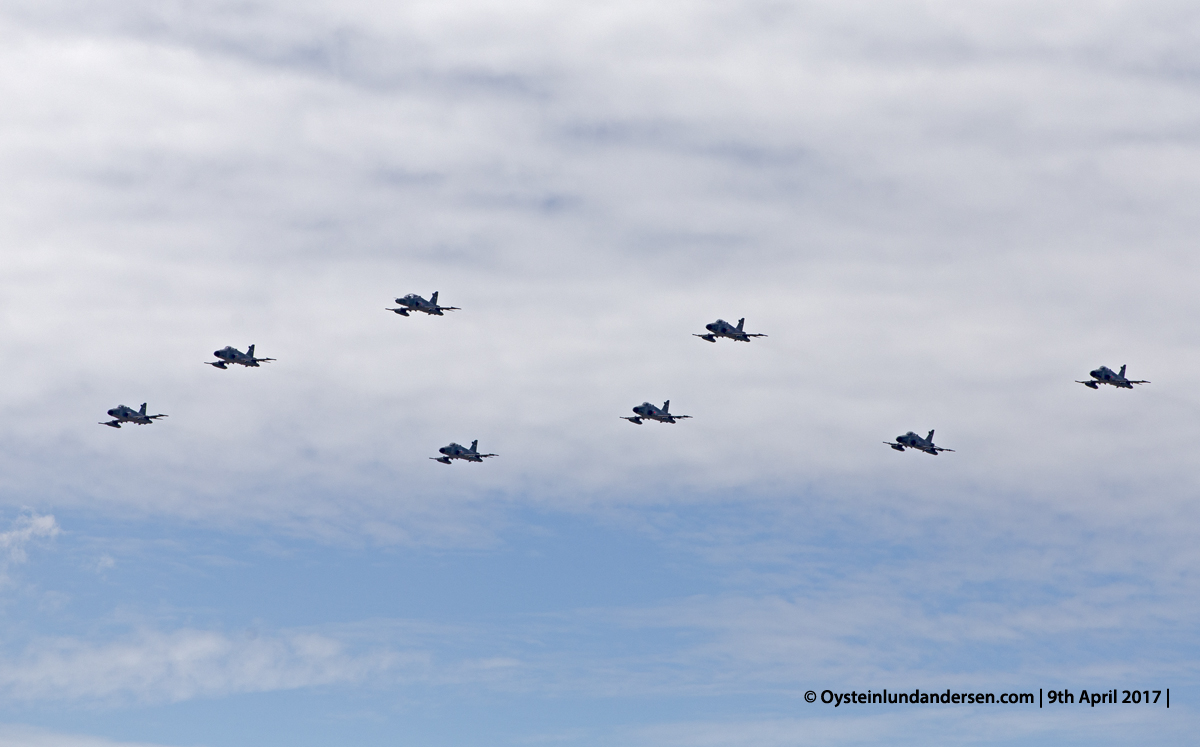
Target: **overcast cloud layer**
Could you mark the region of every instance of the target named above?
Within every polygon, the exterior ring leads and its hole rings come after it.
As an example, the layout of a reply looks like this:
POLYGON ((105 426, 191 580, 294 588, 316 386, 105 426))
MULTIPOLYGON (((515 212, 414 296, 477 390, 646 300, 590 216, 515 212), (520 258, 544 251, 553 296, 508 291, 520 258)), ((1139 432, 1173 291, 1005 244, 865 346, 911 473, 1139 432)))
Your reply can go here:
MULTIPOLYGON (((1195 682, 1200 405, 1199 254, 1200 15, 1186 3, 696 2, 21 2, 0 8, 0 398, 8 427, 0 437, 1 690, 12 703, 0 744, 94 744, 59 731, 150 744, 242 744, 245 734, 195 731, 187 702, 223 718, 265 693, 291 693, 269 712, 283 724, 304 708, 350 722, 425 728, 421 743, 718 744, 898 743, 909 734, 1027 744, 1180 733, 1196 724, 1185 695, 1165 711, 1037 716, 982 712, 830 714, 799 702, 809 687, 1162 687, 1189 693, 1195 682), (450 728, 449 703, 562 717, 471 733, 450 728), (439 319, 385 313, 397 295, 437 292, 459 310, 439 319), (1073 382, 1095 367, 1128 364, 1139 390, 1092 392, 1073 382), (251 345, 276 363, 224 372, 201 365, 217 347, 251 345), (635 428, 620 420, 636 403, 665 401, 694 420, 635 428), (442 444, 475 440, 498 459, 447 468, 428 461, 442 444), (149 427, 99 428, 108 407, 142 404, 170 416, 149 427), (881 441, 933 428, 952 455, 894 454, 881 441), (691 337, 718 316, 770 337, 711 345, 691 337), (660 712, 602 705, 646 697, 660 712), (131 732, 124 724, 150 715, 162 726, 131 732)), ((293 746, 320 734, 278 727, 270 736, 293 746)))

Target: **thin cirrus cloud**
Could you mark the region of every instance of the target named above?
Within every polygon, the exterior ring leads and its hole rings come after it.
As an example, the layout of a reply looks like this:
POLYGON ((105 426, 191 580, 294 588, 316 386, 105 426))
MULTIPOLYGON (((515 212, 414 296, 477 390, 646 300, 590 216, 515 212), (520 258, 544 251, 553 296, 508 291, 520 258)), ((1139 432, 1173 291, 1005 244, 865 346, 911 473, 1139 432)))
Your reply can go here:
POLYGON ((40 729, 26 726, 6 725, 0 727, 0 744, 4 747, 163 747, 144 742, 118 741, 76 734, 64 733, 54 730, 40 729))
POLYGON ((0 533, 0 550, 5 554, 0 560, 0 568, 10 563, 25 563, 28 558, 26 550, 29 545, 40 540, 52 539, 60 533, 60 528, 54 516, 50 515, 41 515, 31 512, 19 516, 13 521, 11 529, 0 533))
POLYGON ((420 663, 422 657, 391 652, 349 653, 341 641, 320 634, 300 633, 274 637, 233 636, 213 631, 181 629, 170 632, 143 631, 127 640, 96 644, 70 639, 47 640, 34 645, 18 659, 6 661, 0 683, 10 698, 34 700, 78 700, 162 702, 329 685, 359 684, 381 673, 420 663))

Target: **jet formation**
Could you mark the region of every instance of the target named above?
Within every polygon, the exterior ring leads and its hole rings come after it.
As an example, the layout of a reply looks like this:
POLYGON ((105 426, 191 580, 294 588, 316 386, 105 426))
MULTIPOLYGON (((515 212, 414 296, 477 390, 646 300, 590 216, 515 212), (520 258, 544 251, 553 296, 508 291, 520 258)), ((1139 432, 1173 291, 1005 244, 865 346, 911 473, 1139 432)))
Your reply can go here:
POLYGON ((411 311, 417 311, 432 315, 444 316, 443 311, 456 310, 462 310, 458 307, 438 306, 438 294, 436 290, 428 301, 416 294, 410 294, 394 300, 401 308, 386 309, 402 316, 407 317, 411 311))
MULTIPOLYGON (((411 294, 395 299, 399 307, 386 309, 402 316, 407 316, 412 312, 421 312, 430 315, 443 316, 445 311, 460 310, 459 307, 442 306, 438 304, 439 293, 435 290, 428 301, 418 294, 411 294)), ((251 344, 245 353, 230 345, 214 352, 217 361, 208 361, 204 364, 225 370, 231 363, 252 368, 277 359, 255 357, 255 345, 251 344)), ((767 335, 759 333, 747 333, 744 329, 745 318, 741 318, 735 326, 721 319, 706 325, 707 333, 692 335, 713 343, 720 337, 742 342, 767 335)), ((1095 390, 1102 384, 1119 388, 1132 389, 1134 385, 1151 383, 1145 380, 1132 380, 1125 377, 1127 365, 1122 365, 1117 373, 1104 365, 1090 372, 1091 379, 1076 382, 1095 390)), ((693 416, 669 413, 670 400, 666 400, 660 408, 646 401, 632 409, 634 416, 621 416, 637 426, 648 420, 671 424, 693 416)), ((911 431, 884 443, 896 451, 911 449, 934 455, 955 450, 936 446, 933 441, 934 430, 930 430, 924 438, 911 431)), ((152 424, 156 419, 168 417, 164 414, 148 415, 145 402, 138 411, 122 404, 106 412, 114 419, 99 424, 119 429, 122 424, 131 423, 139 425, 152 424)), ((440 457, 429 457, 435 461, 448 465, 457 460, 479 463, 498 454, 479 454, 476 439, 469 448, 454 442, 439 449, 440 457)))
POLYGON ((259 367, 259 363, 277 360, 272 358, 258 358, 254 357, 255 345, 251 343, 247 352, 243 353, 230 345, 214 352, 214 356, 220 360, 213 362, 205 362, 206 365, 210 365, 216 368, 226 369, 229 364, 236 364, 248 367, 259 367))
POLYGON ((152 424, 155 419, 167 417, 165 414, 147 415, 147 404, 143 403, 138 411, 122 404, 108 410, 107 414, 115 419, 100 424, 119 429, 122 423, 133 423, 139 425, 152 424))

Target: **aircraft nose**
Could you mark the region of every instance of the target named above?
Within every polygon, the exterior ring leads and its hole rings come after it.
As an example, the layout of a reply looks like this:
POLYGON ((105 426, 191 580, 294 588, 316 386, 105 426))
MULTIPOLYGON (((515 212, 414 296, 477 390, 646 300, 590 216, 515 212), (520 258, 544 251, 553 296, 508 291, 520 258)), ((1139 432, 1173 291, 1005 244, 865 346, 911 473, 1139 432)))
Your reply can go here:
POLYGON ((115 408, 107 411, 107 414, 111 416, 116 416, 116 412, 115 408))

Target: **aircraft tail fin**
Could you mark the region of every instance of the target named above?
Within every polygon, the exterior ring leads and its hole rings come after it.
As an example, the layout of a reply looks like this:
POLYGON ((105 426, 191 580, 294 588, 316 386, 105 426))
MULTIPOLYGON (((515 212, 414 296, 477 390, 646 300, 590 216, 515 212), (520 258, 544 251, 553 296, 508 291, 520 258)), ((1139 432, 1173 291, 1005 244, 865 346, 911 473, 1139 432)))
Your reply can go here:
POLYGON ((143 403, 140 408, 139 413, 139 415, 145 416, 147 411, 147 403, 143 403))
POLYGON ((745 319, 741 318, 738 323, 736 328, 739 332, 743 331, 743 327, 745 319))
POLYGON ((1127 364, 1123 364, 1118 374, 1119 376, 1124 377, 1126 372, 1127 364))
POLYGON ((432 295, 430 301, 432 304, 436 305, 438 301, 438 295, 439 295, 438 291, 434 291, 432 295))
POLYGON ((252 358, 254 357, 255 345, 251 344, 248 349, 247 354, 248 356, 252 358))
POLYGON ((477 451, 477 447, 478 441, 477 439, 472 442, 470 449, 471 453, 476 453, 477 451))
POLYGON ((935 431, 934 430, 930 430, 926 438, 926 440, 932 443, 933 436, 935 431))
POLYGON ((664 403, 663 408, 662 408, 664 413, 668 413, 669 411, 669 406, 670 402, 671 401, 667 400, 664 403))

